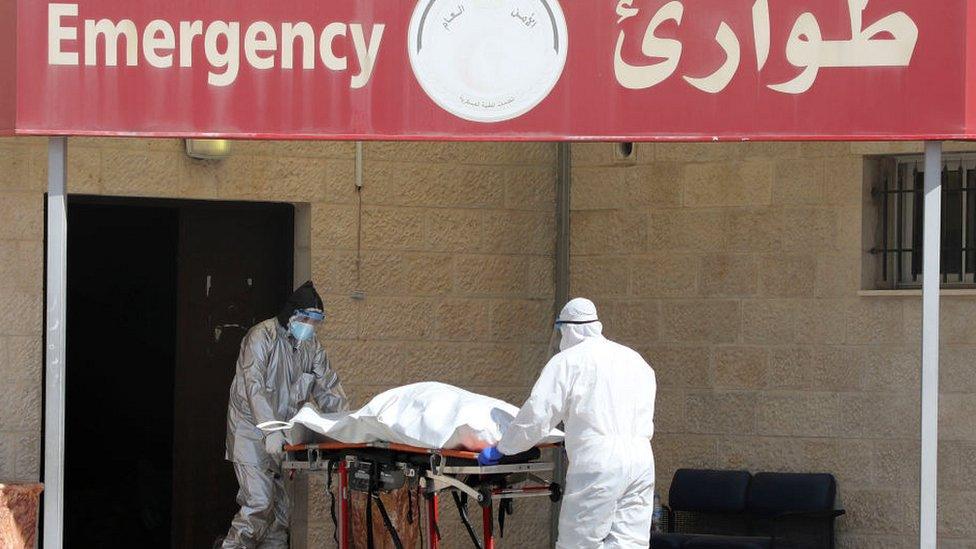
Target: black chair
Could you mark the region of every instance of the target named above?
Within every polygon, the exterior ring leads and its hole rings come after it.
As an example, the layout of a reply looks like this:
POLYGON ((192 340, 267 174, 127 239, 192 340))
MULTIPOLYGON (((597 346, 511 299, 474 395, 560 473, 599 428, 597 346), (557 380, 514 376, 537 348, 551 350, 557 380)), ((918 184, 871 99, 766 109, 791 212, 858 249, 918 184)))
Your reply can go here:
POLYGON ((668 531, 674 533, 718 534, 732 536, 745 536, 750 534, 748 518, 745 514, 751 477, 748 471, 734 471, 679 469, 674 475, 669 495, 669 503, 666 509, 667 513, 668 531))
POLYGON ((747 512, 753 519, 753 533, 773 537, 776 548, 834 548, 834 525, 836 518, 844 514, 843 510, 835 509, 836 481, 832 474, 758 473, 753 476, 748 496, 747 512))

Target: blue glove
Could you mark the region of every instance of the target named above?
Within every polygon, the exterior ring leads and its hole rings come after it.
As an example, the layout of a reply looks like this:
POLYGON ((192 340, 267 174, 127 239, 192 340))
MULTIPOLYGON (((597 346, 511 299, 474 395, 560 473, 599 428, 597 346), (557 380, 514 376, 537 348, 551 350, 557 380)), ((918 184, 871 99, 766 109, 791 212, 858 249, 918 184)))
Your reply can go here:
POLYGON ((480 466, 492 466, 498 464, 504 456, 496 447, 488 447, 479 454, 477 460, 480 466))

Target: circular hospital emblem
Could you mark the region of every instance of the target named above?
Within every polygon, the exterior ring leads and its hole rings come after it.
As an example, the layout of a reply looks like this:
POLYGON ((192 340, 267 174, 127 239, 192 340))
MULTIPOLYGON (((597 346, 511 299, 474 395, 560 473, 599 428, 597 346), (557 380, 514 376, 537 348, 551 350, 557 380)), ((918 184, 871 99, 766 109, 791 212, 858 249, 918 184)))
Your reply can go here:
POLYGON ((414 73, 428 96, 446 111, 466 120, 487 123, 506 121, 523 115, 544 100, 560 78, 566 61, 568 40, 566 21, 558 0, 419 0, 411 19, 408 42, 409 56, 414 73))

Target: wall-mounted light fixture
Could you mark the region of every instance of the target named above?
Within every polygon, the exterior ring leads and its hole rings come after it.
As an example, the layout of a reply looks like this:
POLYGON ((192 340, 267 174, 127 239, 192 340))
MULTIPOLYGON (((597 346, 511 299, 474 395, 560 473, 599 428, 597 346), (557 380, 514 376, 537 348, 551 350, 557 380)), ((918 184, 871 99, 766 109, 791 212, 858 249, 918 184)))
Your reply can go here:
POLYGON ((221 160, 226 158, 230 155, 231 149, 231 144, 229 140, 219 139, 185 139, 186 153, 191 158, 203 160, 221 160))

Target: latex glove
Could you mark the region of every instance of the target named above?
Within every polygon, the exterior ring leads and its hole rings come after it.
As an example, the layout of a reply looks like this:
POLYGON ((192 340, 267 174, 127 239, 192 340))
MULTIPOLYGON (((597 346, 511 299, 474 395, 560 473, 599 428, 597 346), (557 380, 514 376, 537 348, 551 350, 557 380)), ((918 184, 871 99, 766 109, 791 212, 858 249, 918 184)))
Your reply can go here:
POLYGON ((265 448, 267 453, 273 456, 284 455, 284 448, 286 441, 285 437, 281 431, 275 431, 268 434, 265 438, 265 448))
POLYGON ((492 466, 498 464, 504 456, 496 447, 488 447, 479 454, 477 460, 480 466, 492 466))

